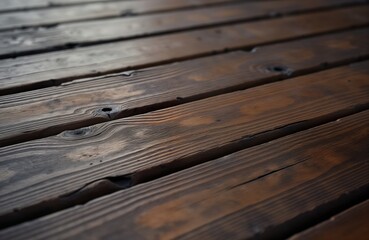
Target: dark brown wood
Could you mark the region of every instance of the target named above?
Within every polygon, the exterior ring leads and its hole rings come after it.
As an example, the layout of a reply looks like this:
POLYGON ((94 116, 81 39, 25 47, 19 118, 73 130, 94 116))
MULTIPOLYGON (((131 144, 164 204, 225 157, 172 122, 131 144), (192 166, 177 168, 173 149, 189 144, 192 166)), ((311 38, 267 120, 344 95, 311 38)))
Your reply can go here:
POLYGON ((342 213, 337 215, 326 221, 316 226, 301 233, 297 234, 290 239, 293 240, 328 240, 332 239, 339 240, 351 239, 360 240, 360 239, 364 240, 368 238, 369 234, 368 222, 369 218, 369 200, 364 202, 349 209, 342 213))
MULTIPOLYGON (((0 33, 0 57, 11 56, 55 48, 67 48, 75 45, 88 44, 106 41, 136 37, 181 30, 197 27, 209 26, 219 24, 264 17, 268 17, 272 14, 280 14, 293 13, 328 7, 340 6, 345 4, 363 2, 360 0, 356 1, 350 0, 313 0, 296 1, 294 0, 287 0, 285 1, 272 1, 250 2, 193 10, 179 11, 139 17, 89 21, 80 23, 67 24, 44 29, 35 29, 20 31, 13 31, 0 33)), ((171 4, 163 3, 147 4, 147 2, 136 1, 132 2, 123 2, 120 4, 139 4, 144 7, 171 7, 171 4)), ((12 15, 11 21, 1 20, 2 15, 0 15, 0 21, 4 26, 8 22, 13 25, 17 23, 12 15)), ((66 19, 74 19, 63 11, 59 9, 54 9, 66 19)), ((122 10, 115 3, 111 3, 111 8, 118 13, 122 10)), ((27 24, 32 25, 34 21, 26 21, 24 13, 17 13, 22 14, 22 18, 27 24)), ((50 17, 42 16, 43 21, 50 21, 50 17)), ((79 11, 75 13, 79 17, 83 17, 83 13, 79 11)), ((170 1, 177 5, 184 2, 170 1)), ((30 12, 34 18, 35 12, 30 12)), ((53 13, 54 18, 59 16, 53 13)), ((104 14, 110 13, 104 10, 104 14)), ((84 11, 89 8, 83 7, 84 11)))
POLYGON ((369 186, 369 5, 367 0, 44 0, 0 0, 0 239, 223 239, 359 239, 367 236, 368 203, 356 205, 368 200, 369 186))
POLYGON ((279 19, 234 25, 225 27, 212 28, 149 38, 100 45, 71 50, 48 53, 0 61, 0 91, 4 94, 26 88, 57 83, 74 79, 84 76, 94 76, 104 73, 108 73, 141 67, 210 54, 214 52, 221 52, 227 49, 236 49, 301 37, 358 26, 363 26, 369 23, 368 12, 368 5, 343 9, 306 14, 279 19))
MULTIPOLYGON (((30 11, 4 13, 0 15, 0 30, 6 30, 14 28, 19 28, 43 26, 50 26, 62 23, 81 21, 103 18, 122 17, 139 14, 167 11, 192 7, 208 6, 220 3, 225 3, 235 1, 233 0, 162 0, 140 0, 138 1, 132 0, 130 1, 109 1, 97 3, 81 5, 42 9, 30 11)), ((46 29, 39 29, 41 32, 46 29)), ((344 3, 346 0, 340 0, 344 3)), ((15 0, 9 0, 13 2, 15 0)))
POLYGON ((334 34, 267 46, 259 48, 252 52, 237 52, 151 68, 119 75, 76 81, 53 88, 48 88, 0 97, 0 145, 3 146, 33 139, 45 137, 56 134, 68 129, 84 127, 94 124, 170 106, 207 97, 214 95, 269 82, 298 73, 342 63, 369 56, 369 46, 366 41, 369 37, 369 29, 363 29, 334 34), (109 116, 97 114, 105 106, 110 107, 114 106, 109 116))
POLYGON ((78 206, 28 223, 22 224, 0 232, 2 239, 123 239, 244 239, 252 237, 268 238, 277 238, 294 231, 297 226, 313 221, 317 217, 345 204, 348 199, 367 189, 369 181, 367 158, 369 151, 368 147, 369 127, 369 110, 334 122, 292 135, 233 154, 147 183, 124 190, 103 198, 97 199, 83 206, 78 206))
MULTIPOLYGON (((56 136, 0 148, 0 162, 3 172, 0 184, 0 196, 1 224, 12 222, 12 216, 19 216, 25 208, 42 203, 39 209, 58 208, 58 201, 68 201, 68 197, 58 198, 97 181, 115 176, 127 176, 129 181, 137 183, 159 174, 169 168, 176 168, 190 164, 195 164, 220 154, 234 151, 256 141, 280 136, 305 127, 320 123, 368 106, 369 92, 369 62, 357 64, 338 68, 228 94, 218 96, 162 110, 92 126, 82 129, 64 132, 56 136), (53 200, 53 206, 44 205, 46 200, 53 200), (14 209, 20 210, 14 213, 14 209)), ((104 109, 110 106, 103 105, 97 114, 105 115, 104 109)), ((92 191, 93 197, 101 193, 92 191)))

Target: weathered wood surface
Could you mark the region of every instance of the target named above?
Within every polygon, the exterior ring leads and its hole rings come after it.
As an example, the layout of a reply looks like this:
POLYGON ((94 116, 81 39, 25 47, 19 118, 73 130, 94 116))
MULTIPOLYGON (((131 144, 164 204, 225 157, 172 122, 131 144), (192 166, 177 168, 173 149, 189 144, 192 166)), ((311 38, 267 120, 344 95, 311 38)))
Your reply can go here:
MULTIPOLYGON (((326 121, 368 107, 369 91, 369 61, 338 68, 232 93, 222 95, 145 114, 109 122, 73 131, 64 132, 56 136, 0 148, 0 162, 2 173, 0 192, 1 225, 5 225, 22 217, 23 212, 38 210, 58 208, 58 201, 67 201, 79 196, 57 198, 63 195, 78 190, 89 184, 115 176, 125 176, 134 183, 143 181, 170 168, 200 162, 207 158, 231 151, 255 141, 259 141, 267 137, 274 137, 289 133, 292 129, 299 129, 326 121), (36 205, 47 200, 53 200, 52 205, 45 203, 36 205)), ((89 193, 94 196, 101 193, 97 190, 89 193)), ((99 114, 104 114, 105 105, 99 114)), ((109 189, 105 185, 104 190, 109 189)))
MULTIPOLYGON (((19 28, 45 26, 51 26, 62 23, 104 18, 121 17, 138 14, 160 12, 178 9, 214 5, 214 4, 231 2, 233 0, 154 0, 140 0, 138 1, 132 0, 130 1, 114 1, 82 5, 43 9, 24 12, 16 12, 4 13, 0 15, 0 30, 5 30, 15 28, 19 28)), ((345 3, 345 0, 339 0, 345 3)), ((38 30, 42 31, 45 29, 40 29, 38 30)))
MULTIPOLYGON (((187 29, 197 27, 209 26, 222 23, 227 23, 244 20, 266 17, 274 15, 306 11, 321 8, 339 6, 345 3, 353 3, 356 1, 348 0, 313 0, 315 1, 307 0, 300 1, 289 0, 285 1, 271 1, 251 2, 194 10, 179 11, 153 15, 128 18, 123 18, 104 20, 98 20, 87 22, 68 24, 42 29, 35 29, 6 32, 0 33, 0 57, 11 56, 33 52, 45 51, 49 49, 73 47, 73 45, 90 44, 99 42, 143 36, 187 29)), ((155 1, 150 4, 137 1, 135 2, 122 2, 122 4, 141 4, 146 7, 151 5, 158 6, 155 1)), ((63 16, 70 19, 65 13, 57 9, 57 13, 63 13, 63 16)), ((2 21, 0 16, 0 22, 6 26, 6 20, 2 21)), ((116 11, 120 11, 120 8, 111 7, 116 11)), ((16 24, 16 21, 11 20, 9 24, 16 24)), ((27 24, 32 24, 32 21, 26 21, 27 24)), ((48 20, 49 18, 43 17, 42 19, 48 20)), ((35 12, 30 12, 33 17, 35 12)), ((78 12, 78 17, 83 15, 78 12)), ((170 5, 164 4, 162 5, 167 7, 170 5)), ((178 4, 175 0, 171 2, 178 4)))
POLYGON ((12 11, 42 8, 46 8, 58 6, 69 5, 73 5, 91 3, 98 2, 119 1, 127 1, 125 0, 1 0, 0 7, 0 12, 7 11, 12 11))
POLYGON ((93 124, 169 106, 206 97, 273 81, 298 73, 346 62, 369 56, 369 46, 367 42, 369 35, 369 29, 361 29, 300 40, 261 47, 252 52, 236 52, 161 66, 115 76, 81 80, 52 88, 48 88, 0 97, 0 145, 3 146, 27 140, 44 137, 56 134, 68 129, 83 127, 93 124), (97 114, 105 107, 112 109, 108 115, 97 114))
POLYGON ((367 235, 367 205, 353 206, 369 198, 369 43, 369 5, 367 0, 177 0, 0 0, 0 239, 249 239, 285 239, 359 238, 367 235))
POLYGON ((93 76, 104 73, 115 72, 136 67, 140 67, 209 54, 230 49, 242 48, 284 40, 296 38, 358 26, 363 26, 369 23, 368 15, 369 11, 368 5, 350 8, 298 15, 279 19, 212 28, 149 38, 113 43, 70 50, 54 52, 0 61, 0 90, 2 94, 30 87, 50 85, 84 76, 93 76))
POLYGON ((351 239, 360 240, 360 239, 364 240, 368 238, 369 234, 369 229, 368 225, 369 217, 369 200, 366 201, 347 210, 318 225, 292 237, 291 240, 322 240, 326 239, 327 240, 331 239, 340 240, 351 239))
POLYGON ((262 238, 267 237, 279 238, 289 234, 297 227, 313 221, 320 216, 345 204, 347 200, 367 191, 369 179, 368 149, 369 125, 369 111, 361 113, 239 152, 194 167, 93 201, 86 204, 1 231, 0 236, 3 239, 139 239, 244 239, 252 237, 262 238))

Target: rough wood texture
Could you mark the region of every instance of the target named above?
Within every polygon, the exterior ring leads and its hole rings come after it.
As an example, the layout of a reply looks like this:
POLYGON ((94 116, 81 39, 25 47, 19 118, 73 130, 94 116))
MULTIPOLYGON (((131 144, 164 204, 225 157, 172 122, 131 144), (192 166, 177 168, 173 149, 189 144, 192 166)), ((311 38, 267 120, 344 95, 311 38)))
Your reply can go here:
POLYGON ((354 205, 369 200, 369 0, 68 0, 0 0, 0 239, 133 239, 287 239, 338 239, 367 237, 368 202, 365 207, 354 205))
MULTIPOLYGON (((88 4, 80 6, 75 6, 52 8, 36 10, 24 12, 18 12, 4 13, 0 15, 0 30, 5 30, 13 28, 20 28, 42 26, 48 26, 62 23, 112 17, 121 17, 145 13, 150 13, 166 11, 184 8, 204 6, 227 2, 231 2, 233 0, 154 0, 143 0, 133 1, 120 1, 100 3, 88 4)), ((39 29, 37 31, 42 31, 47 29, 39 29)))
POLYGON ((351 239, 360 240, 360 239, 364 240, 368 238, 369 234, 368 222, 369 218, 369 200, 351 208, 340 214, 335 216, 328 220, 314 227, 292 237, 291 240, 328 240, 332 239, 339 240, 351 239))
POLYGON ((0 145, 3 146, 19 142, 48 136, 60 133, 64 130, 83 127, 93 124, 169 106, 206 97, 217 94, 248 87, 276 80, 293 74, 353 60, 369 56, 369 46, 366 41, 369 37, 369 29, 364 29, 284 43, 276 44, 259 48, 252 52, 238 52, 182 62, 109 77, 80 80, 53 88, 48 88, 0 97, 0 145), (112 108, 108 115, 97 114, 103 107, 112 108))
MULTIPOLYGON (((339 6, 345 3, 353 3, 356 1, 348 0, 313 0, 298 1, 292 0, 285 1, 272 1, 252 2, 194 10, 179 11, 154 15, 120 19, 99 20, 88 22, 61 25, 55 27, 43 29, 35 29, 0 33, 0 57, 11 56, 55 48, 67 48, 74 45, 89 44, 104 41, 129 38, 173 31, 177 31, 197 27, 209 26, 222 23, 226 23, 255 18, 281 14, 312 10, 318 8, 339 6)), ((150 4, 139 2, 129 2, 129 4, 140 4, 146 7, 151 6, 159 7, 156 1, 150 4)), ((9 21, 1 20, 2 15, 0 15, 0 22, 5 26, 7 21, 13 24, 17 23, 13 20, 9 21)), ((62 11, 57 9, 57 13, 63 13, 64 18, 72 19, 62 11)), ((121 9, 112 7, 116 11, 121 11, 121 9)), ((84 16, 79 11, 77 16, 84 16)), ((27 24, 32 24, 32 21, 27 21, 27 24)), ((176 0, 170 2, 178 4, 176 0)), ((35 12, 29 12, 34 16, 35 12)), ((41 19, 49 19, 46 16, 41 19)), ((128 4, 126 1, 121 4, 128 4)), ((169 6, 163 3, 163 6, 169 6)))
POLYGON ((38 8, 45 8, 57 6, 70 5, 81 4, 98 2, 119 1, 126 1, 124 0, 1 0, 0 9, 1 12, 6 11, 24 10, 38 8))
POLYGON ((24 224, 0 232, 0 237, 4 239, 81 239, 239 239, 254 237, 280 237, 294 230, 296 226, 314 221, 315 217, 345 204, 347 200, 369 185, 369 165, 367 161, 369 132, 369 112, 367 111, 334 122, 292 135, 233 154, 147 183, 124 190, 103 198, 97 199, 83 206, 79 206, 24 224))
POLYGON ((218 52, 228 49, 234 49, 253 46, 267 43, 312 35, 357 26, 362 26, 369 23, 368 12, 369 6, 361 6, 337 10, 306 14, 279 19, 214 28, 169 35, 101 45, 71 50, 48 53, 0 61, 0 90, 3 94, 18 90, 25 87, 47 85, 69 80, 84 76, 90 76, 145 66, 218 52))
MULTIPOLYGON (((68 131, 56 136, 1 148, 0 153, 1 174, 0 193, 1 224, 6 224, 22 215, 23 208, 36 205, 46 200, 54 199, 56 205, 60 201, 68 201, 68 197, 58 198, 63 195, 74 191, 94 182, 116 176, 128 176, 130 182, 136 183, 174 167, 200 162, 207 158, 231 151, 268 136, 280 136, 291 131, 288 127, 293 123, 295 128, 317 124, 324 120, 335 118, 343 113, 349 113, 361 106, 367 107, 369 96, 369 61, 358 64, 334 69, 232 93, 218 96, 150 113, 113 121, 73 131, 68 131), (21 210, 13 213, 14 209, 21 210)), ((40 205, 37 209, 46 209, 52 206, 40 205)), ((97 190, 91 194, 99 194, 97 190)), ((103 110, 97 114, 104 114, 103 110)))

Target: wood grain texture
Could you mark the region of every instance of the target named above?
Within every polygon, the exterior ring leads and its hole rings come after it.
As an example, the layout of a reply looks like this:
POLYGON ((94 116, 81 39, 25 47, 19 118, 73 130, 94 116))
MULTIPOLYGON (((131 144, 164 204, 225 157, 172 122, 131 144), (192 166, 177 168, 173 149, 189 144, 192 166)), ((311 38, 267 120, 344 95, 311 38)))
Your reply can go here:
MULTIPOLYGON (((15 11, 31 9, 40 8, 45 8, 58 6, 69 5, 82 4, 98 2, 102 2, 115 1, 113 0, 1 0, 0 8, 0 12, 9 11, 15 11)), ((118 1, 126 1, 124 0, 115 0, 118 1)))
POLYGON ((312 221, 315 217, 340 206, 357 191, 369 185, 368 165, 369 110, 346 118, 226 156, 141 185, 136 186, 70 209, 1 231, 0 237, 4 239, 82 239, 245 239, 253 237, 262 238, 267 236, 277 238, 286 233, 293 231, 297 225, 312 221))
POLYGON ((366 201, 347 210, 316 226, 305 231, 301 233, 297 234, 290 238, 292 240, 302 240, 300 239, 309 240, 325 240, 333 239, 340 240, 348 239, 364 240, 368 238, 369 234, 368 222, 369 216, 369 200, 366 201))
POLYGON ((361 6, 337 10, 306 14, 279 19, 234 25, 225 27, 212 28, 149 38, 100 45, 23 57, 0 61, 0 90, 1 94, 17 91, 26 87, 45 86, 82 77, 99 75, 99 74, 115 72, 128 69, 143 67, 156 64, 210 54, 214 52, 220 52, 226 49, 234 49, 247 47, 311 35, 358 26, 369 24, 369 6, 361 6))
POLYGON ((84 127, 90 125, 178 104, 199 99, 217 94, 278 80, 282 77, 309 70, 316 69, 369 56, 369 47, 367 43, 369 36, 369 29, 363 29, 300 40, 292 42, 276 44, 259 48, 252 52, 236 52, 140 70, 135 72, 128 72, 121 74, 92 79, 77 80, 54 88, 48 88, 0 97, 0 147, 20 142, 54 135, 68 129, 84 127), (102 108, 112 108, 105 114, 99 114, 102 108))
MULTIPOLYGON (((232 2, 232 0, 178 0, 174 1, 168 0, 145 0, 133 1, 113 1, 101 3, 88 4, 77 6, 69 6, 63 7, 42 9, 29 11, 4 13, 0 15, 0 30, 6 30, 14 28, 21 28, 43 26, 50 26, 69 22, 82 21, 103 18, 121 17, 146 13, 150 13, 174 10, 184 8, 206 6, 222 3, 232 2)), ((35 29, 38 33, 48 29, 35 29)))
MULTIPOLYGON (((283 128, 292 124, 296 127, 318 122, 322 119, 336 118, 338 113, 349 112, 358 107, 368 105, 369 93, 368 71, 369 61, 358 64, 338 68, 233 93, 222 95, 145 114, 109 122, 73 131, 67 131, 56 136, 0 148, 0 168, 2 178, 0 184, 0 196, 1 224, 6 224, 12 221, 12 217, 19 216, 24 208, 36 205, 47 200, 55 201, 69 199, 59 197, 85 187, 89 184, 109 177, 128 176, 134 184, 164 171, 169 167, 176 167, 201 161, 205 157, 216 156, 225 151, 231 150, 253 141, 261 140, 265 134, 273 135, 276 131, 280 135, 291 130, 283 128)), ((41 209, 47 207, 42 204, 41 209)))
MULTIPOLYGON (((16 56, 18 54, 24 54, 56 48, 66 48, 76 45, 90 44, 105 41, 130 38, 187 29, 197 27, 201 27, 256 18, 267 17, 274 15, 306 11, 321 8, 339 6, 350 3, 350 4, 362 2, 361 0, 356 1, 350 0, 313 0, 296 1, 294 0, 287 0, 283 1, 272 1, 250 2, 225 6, 220 6, 203 9, 181 11, 129 18, 123 18, 103 20, 98 20, 86 22, 61 25, 54 27, 43 29, 35 29, 6 32, 0 33, 0 57, 16 56)), ((145 2, 135 1, 137 2, 123 2, 120 4, 139 4, 147 8, 151 6, 157 7, 164 6, 168 7, 172 4, 159 4, 155 1, 148 4, 145 2)), ((11 21, 6 21, 6 19, 1 19, 5 15, 0 15, 0 22, 4 25, 8 22, 11 24, 17 24, 13 16, 11 21)), ((56 11, 65 18, 70 19, 69 15, 57 8, 56 11)), ((111 3, 113 9, 118 13, 123 10, 111 3)), ((82 13, 79 10, 77 16, 82 17, 84 11, 88 11, 88 8, 84 7, 82 13)), ((43 21, 50 21, 49 17, 43 16, 43 21)), ((24 19, 25 24, 33 24, 33 22, 24 19)), ((170 1, 177 5, 182 2, 170 1)), ((106 14, 110 12, 104 10, 103 13, 106 14)), ((59 15, 53 14, 54 18, 59 15)), ((24 12, 21 17, 25 17, 24 12)), ((35 14, 33 11, 29 14, 35 14)))

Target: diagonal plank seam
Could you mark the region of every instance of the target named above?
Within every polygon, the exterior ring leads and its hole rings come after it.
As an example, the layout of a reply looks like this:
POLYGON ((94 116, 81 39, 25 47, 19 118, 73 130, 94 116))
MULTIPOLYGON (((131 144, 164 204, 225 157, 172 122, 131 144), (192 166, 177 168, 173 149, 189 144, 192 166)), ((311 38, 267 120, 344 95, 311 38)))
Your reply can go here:
POLYGON ((352 207, 365 201, 369 198, 369 184, 361 187, 350 192, 345 193, 335 200, 331 202, 323 204, 318 207, 313 209, 285 222, 279 226, 278 230, 278 234, 276 236, 276 230, 271 227, 266 229, 262 236, 268 239, 286 239, 291 237, 295 234, 305 230, 318 224, 323 222, 340 213, 352 207))
POLYGON ((115 192, 155 180, 163 177, 203 163, 212 161, 219 158, 241 150, 275 140, 279 138, 313 128, 339 119, 345 117, 362 112, 369 109, 369 102, 366 104, 357 105, 349 109, 346 109, 312 119, 293 123, 278 127, 252 135, 245 136, 238 140, 226 145, 214 149, 210 149, 186 158, 179 159, 146 169, 142 171, 126 175, 116 176, 109 176, 89 182, 82 187, 70 193, 64 194, 56 198, 52 199, 21 209, 16 209, 13 212, 1 217, 7 221, 1 221, 0 230, 18 224, 29 221, 78 205, 83 205, 97 198, 111 194, 115 192))
MULTIPOLYGON (((37 6, 22 8, 4 9, 0 9, 0 14, 5 13, 13 13, 25 11, 40 10, 47 10, 56 8, 71 7, 76 7, 94 4, 100 4, 102 5, 106 3, 126 2, 130 2, 126 0, 106 0, 102 1, 96 0, 92 0, 90 1, 82 2, 78 2, 72 3, 74 2, 66 3, 59 3, 50 1, 47 5, 43 6, 37 6)), ((246 2, 243 0, 228 0, 231 2, 222 2, 208 3, 186 7, 179 7, 171 10, 167 10, 167 11, 171 11, 184 8, 190 8, 190 9, 204 6, 223 5, 231 4, 234 2, 246 2)), ((249 2, 254 2, 258 0, 256 0, 246 0, 249 2)), ((367 0, 361 0, 364 2, 367 0)), ((160 11, 154 11, 157 12, 162 12, 160 11)))
MULTIPOLYGON (((223 22, 213 23, 207 23, 201 24, 197 26, 186 27, 169 30, 160 30, 157 32, 150 33, 148 34, 144 33, 140 35, 137 35, 125 37, 116 37, 111 39, 105 40, 95 40, 87 42, 76 41, 68 42, 61 44, 53 46, 48 46, 44 48, 40 49, 32 49, 22 50, 21 52, 5 53, 0 54, 0 60, 10 58, 14 58, 31 55, 44 53, 54 51, 59 51, 84 47, 93 46, 97 46, 103 44, 119 42, 150 37, 162 36, 168 34, 172 34, 195 30, 200 30, 205 29, 211 27, 223 27, 229 25, 253 22, 276 19, 284 17, 317 12, 321 12, 329 10, 341 9, 341 8, 358 6, 363 5, 367 5, 367 2, 363 1, 364 2, 357 2, 340 4, 336 6, 319 7, 312 9, 299 9, 293 10, 289 12, 279 12, 267 14, 262 15, 253 17, 247 17, 235 20, 227 20, 223 22)), ((48 24, 44 25, 41 25, 37 27, 23 27, 20 29, 25 30, 33 29, 35 30, 45 28, 53 28, 58 26, 61 24, 48 24)), ((5 30, 0 30, 1 33, 5 30)), ((6 29, 7 32, 11 30, 6 29)))
POLYGON ((332 216, 332 217, 307 229, 303 229, 302 231, 295 233, 295 235, 291 236, 290 240, 309 239, 328 239, 326 238, 339 239, 343 236, 348 237, 352 239, 359 239, 363 236, 368 236, 367 219, 369 207, 369 200, 365 200, 356 205, 344 211, 332 216))
POLYGON ((320 36, 326 36, 332 34, 345 32, 351 30, 356 30, 368 28, 369 24, 364 24, 359 26, 352 26, 339 29, 332 30, 326 31, 323 33, 315 33, 303 35, 295 37, 290 37, 285 39, 279 40, 273 40, 257 44, 241 47, 224 48, 220 50, 216 50, 206 53, 200 53, 189 56, 184 56, 166 60, 160 60, 155 62, 139 64, 139 65, 133 67, 129 66, 119 69, 101 72, 97 72, 80 75, 77 77, 64 77, 57 79, 50 79, 43 81, 30 84, 19 87, 0 89, 0 96, 12 94, 39 89, 51 87, 59 86, 68 82, 77 81, 84 78, 88 78, 103 77, 104 75, 117 74, 124 72, 138 71, 144 68, 154 67, 165 64, 176 63, 196 59, 212 56, 220 55, 225 53, 229 53, 238 50, 248 52, 254 52, 257 48, 274 44, 285 43, 304 39, 308 37, 310 38, 320 36))
MULTIPOLYGON (((359 203, 367 198, 368 194, 368 184, 367 184, 359 188, 345 192, 340 195, 335 199, 331 201, 321 204, 314 208, 308 210, 308 211, 298 215, 291 220, 290 218, 287 222, 284 222, 282 224, 282 229, 274 229, 275 226, 268 227, 265 231, 256 233, 258 237, 261 233, 261 236, 266 236, 273 237, 279 239, 283 238, 284 239, 289 236, 293 235, 294 232, 299 231, 305 227, 306 227, 306 224, 313 224, 324 220, 335 214, 348 208, 357 203, 359 203), (284 228, 283 226, 287 226, 287 223, 292 227, 284 228)), ((8 233, 12 233, 13 229, 9 229, 1 232, 1 236, 4 236, 8 233)), ((26 228, 30 225, 26 224, 18 226, 22 228, 22 226, 26 228)), ((50 221, 51 226, 47 226, 50 228, 56 222, 50 221)), ((361 166, 357 164, 351 167, 357 168, 361 166)), ((363 160, 364 164, 368 164, 368 160, 363 160)), ((56 214, 48 216, 52 218, 58 215, 56 214)), ((92 202, 96 203, 96 201, 101 201, 101 199, 97 199, 92 202)), ((76 206, 76 209, 81 209, 81 207, 76 206)), ((18 235, 18 239, 22 234, 18 235)), ((63 212, 59 213, 63 215, 63 212)), ((31 225, 34 223, 30 222, 31 225)), ((34 221, 37 222, 38 220, 34 221)))
MULTIPOLYGON (((242 0, 227 0, 229 1, 209 3, 204 3, 200 5, 190 5, 177 7, 174 9, 150 10, 146 12, 135 12, 130 9, 125 10, 121 12, 121 13, 117 15, 105 16, 91 18, 72 20, 66 20, 62 22, 48 23, 43 23, 32 25, 28 25, 12 27, 0 28, 0 32, 12 31, 19 30, 25 30, 49 28, 53 28, 61 25, 73 23, 88 22, 90 21, 115 19, 132 17, 141 16, 153 15, 157 14, 174 12, 178 11, 187 10, 192 10, 212 7, 223 6, 228 6, 237 4, 246 2, 242 0)), ((367 0, 358 0, 357 2, 347 3, 341 3, 333 7, 348 7, 353 6, 359 4, 365 4, 367 0)), ((19 11, 3 12, 0 9, 0 14, 5 13, 5 14, 10 13, 17 12, 19 11)), ((104 4, 101 2, 94 2, 91 4, 104 4)), ((62 5, 58 7, 72 7, 70 6, 62 5)), ((49 10, 47 9, 33 9, 36 10, 49 10)), ((253 0, 249 0, 248 3, 255 1, 253 0)), ((275 0, 268 0, 273 1, 275 0)))
MULTIPOLYGON (((175 100, 170 100, 143 106, 117 112, 113 109, 107 112, 101 111, 102 117, 98 119, 89 120, 82 121, 78 123, 73 123, 73 125, 59 127, 57 126, 52 127, 42 130, 42 134, 38 131, 23 132, 23 133, 20 139, 19 136, 10 137, 4 140, 0 140, 0 147, 7 146, 24 142, 48 137, 59 134, 63 134, 63 132, 68 135, 78 134, 85 132, 85 128, 91 125, 129 117, 137 115, 149 113, 155 111, 188 103, 216 96, 244 90, 255 87, 290 79, 290 78, 303 76, 303 75, 315 73, 351 64, 359 63, 364 61, 369 60, 369 54, 352 59, 347 59, 335 62, 326 63, 325 62, 318 66, 299 70, 294 70, 285 65, 283 71, 271 70, 280 73, 280 75, 271 76, 263 78, 261 81, 248 82, 220 89, 198 94, 183 98, 178 96, 175 100)), ((73 83, 67 81, 66 85, 73 83)), ((133 74, 131 71, 129 75, 133 74)))

